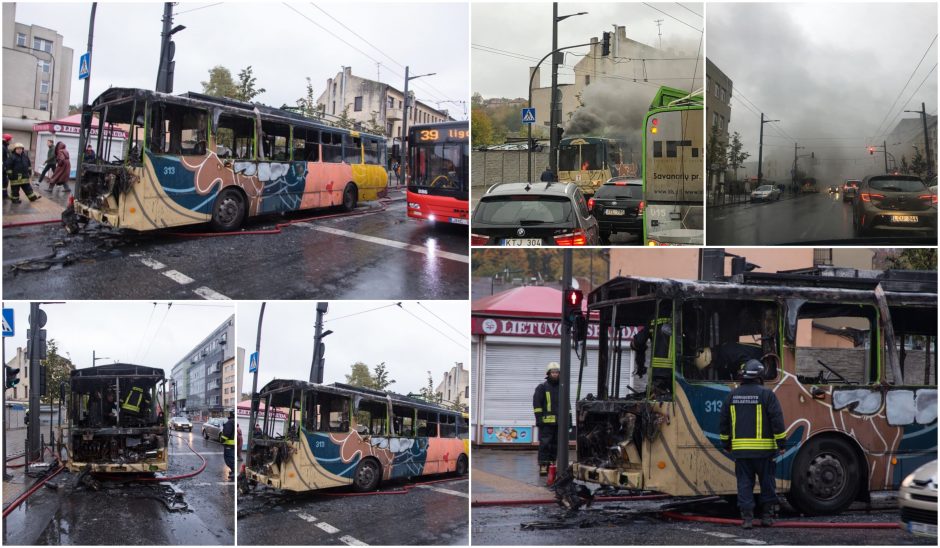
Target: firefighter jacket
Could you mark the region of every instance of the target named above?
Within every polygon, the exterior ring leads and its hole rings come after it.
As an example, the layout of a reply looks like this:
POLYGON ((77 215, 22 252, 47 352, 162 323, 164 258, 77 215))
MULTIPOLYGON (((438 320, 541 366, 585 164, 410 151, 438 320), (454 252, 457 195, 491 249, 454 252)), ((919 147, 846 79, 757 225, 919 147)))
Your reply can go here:
POLYGON ((533 409, 536 421, 536 425, 549 424, 557 424, 558 414, 558 404, 559 384, 550 382, 547 380, 536 387, 533 397, 533 409))
POLYGON ((228 446, 233 446, 236 444, 235 423, 233 419, 229 418, 223 425, 221 436, 223 445, 228 446))
POLYGON ((142 388, 134 385, 127 393, 124 400, 121 404, 121 408, 122 412, 129 412, 135 414, 141 414, 142 409, 145 410, 149 408, 150 403, 150 399, 146 391, 142 388))
POLYGON ((4 162, 4 171, 9 180, 14 181, 21 179, 29 180, 31 171, 31 163, 25 150, 21 155, 14 152, 9 152, 4 162))
POLYGON ((722 408, 720 423, 720 439, 725 447, 730 449, 733 456, 743 458, 756 458, 773 456, 778 448, 784 448, 785 436, 785 425, 781 406, 774 392, 757 383, 743 383, 732 391, 722 408))

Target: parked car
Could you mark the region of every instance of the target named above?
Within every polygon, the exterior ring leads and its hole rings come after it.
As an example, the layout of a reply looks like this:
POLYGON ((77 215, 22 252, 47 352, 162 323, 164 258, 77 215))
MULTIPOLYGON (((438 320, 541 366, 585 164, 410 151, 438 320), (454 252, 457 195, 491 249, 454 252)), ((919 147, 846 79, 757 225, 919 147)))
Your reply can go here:
POLYGON ((643 198, 643 190, 642 179, 626 177, 616 177, 608 180, 596 190, 594 196, 588 200, 588 207, 594 217, 598 221, 600 242, 604 244, 609 243, 610 235, 616 233, 626 233, 641 234, 643 227, 643 219, 642 215, 645 205, 643 198))
POLYGON ((221 418, 211 418, 203 424, 202 430, 202 434, 205 439, 211 439, 222 442, 222 428, 227 419, 221 418))
POLYGON ((476 245, 495 245, 515 247, 534 246, 566 246, 597 245, 599 238, 598 222, 590 213, 587 203, 578 185, 572 182, 523 183, 499 183, 489 188, 474 210, 471 221, 471 244, 476 245))
POLYGON ((172 430, 181 430, 192 431, 192 424, 187 417, 177 416, 171 418, 169 422, 169 428, 172 430))
POLYGON ((780 199, 781 193, 779 189, 774 185, 762 185, 751 192, 751 202, 762 201, 774 201, 780 199))
POLYGON ((865 236, 876 230, 914 230, 935 232, 937 224, 937 195, 930 192, 924 182, 918 176, 886 174, 865 177, 858 188, 859 199, 854 201, 853 223, 856 235, 865 236))
POLYGON ((861 180, 850 179, 846 180, 842 186, 842 196, 843 202, 851 201, 857 197, 858 193, 858 188, 861 180))
POLYGON ((903 480, 898 495, 898 499, 900 510, 900 519, 905 530, 915 535, 937 537, 937 498, 938 494, 937 483, 938 463, 936 459, 921 466, 903 480))

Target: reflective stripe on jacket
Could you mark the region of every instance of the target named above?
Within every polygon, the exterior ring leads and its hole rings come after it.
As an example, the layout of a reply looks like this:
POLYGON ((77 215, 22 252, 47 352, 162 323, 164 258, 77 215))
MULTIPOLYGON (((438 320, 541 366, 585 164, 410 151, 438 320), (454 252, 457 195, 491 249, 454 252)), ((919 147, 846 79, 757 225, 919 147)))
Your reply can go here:
POLYGON ((732 391, 722 408, 719 439, 727 446, 730 442, 732 454, 741 458, 772 456, 777 449, 783 447, 786 438, 784 419, 780 404, 775 394, 770 390, 756 383, 746 383, 741 385, 732 391))
POLYGON ((557 406, 559 385, 550 383, 547 380, 536 387, 533 397, 533 410, 536 420, 536 424, 553 424, 557 423, 558 410, 557 406))

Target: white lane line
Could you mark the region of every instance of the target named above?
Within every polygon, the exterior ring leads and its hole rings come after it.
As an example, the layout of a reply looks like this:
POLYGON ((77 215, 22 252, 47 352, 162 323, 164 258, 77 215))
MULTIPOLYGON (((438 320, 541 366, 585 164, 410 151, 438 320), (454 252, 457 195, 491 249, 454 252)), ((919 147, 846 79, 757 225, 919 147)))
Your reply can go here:
POLYGON ((354 546, 368 546, 368 544, 361 541, 351 536, 346 535, 339 538, 340 541, 347 545, 354 546))
POLYGON ((194 453, 190 452, 171 452, 170 455, 173 456, 191 456, 195 457, 201 455, 223 455, 225 452, 203 452, 198 455, 194 453))
POLYGON ((439 257, 445 259, 466 263, 470 262, 469 256, 465 255, 437 250, 436 248, 425 246, 420 246, 397 241, 360 234, 353 232, 330 227, 317 225, 310 227, 315 230, 377 244, 424 254, 430 257, 439 257))
POLYGON ((766 545, 767 542, 755 539, 741 538, 735 538, 735 541, 738 542, 753 545, 766 545))
POLYGON ((146 266, 155 270, 159 270, 164 269, 166 265, 155 260, 148 258, 140 258, 140 262, 146 266))
POLYGON ((306 521, 312 523, 314 523, 318 520, 314 516, 304 513, 301 512, 297 514, 298 517, 305 520, 306 521))
POLYGON ((732 534, 717 532, 705 532, 705 534, 716 537, 721 538, 734 538, 737 536, 733 534, 732 534))
POLYGON ((230 298, 207 287, 203 286, 193 290, 196 294, 208 300, 230 300, 230 298))
POLYGON ((193 283, 195 280, 175 270, 169 270, 162 273, 164 275, 182 285, 193 283))
POLYGON ((468 498, 469 494, 462 492, 448 489, 427 485, 419 486, 419 487, 450 495, 468 498))
POLYGON ((320 522, 315 524, 316 526, 329 534, 334 534, 339 532, 340 530, 325 522, 320 522))

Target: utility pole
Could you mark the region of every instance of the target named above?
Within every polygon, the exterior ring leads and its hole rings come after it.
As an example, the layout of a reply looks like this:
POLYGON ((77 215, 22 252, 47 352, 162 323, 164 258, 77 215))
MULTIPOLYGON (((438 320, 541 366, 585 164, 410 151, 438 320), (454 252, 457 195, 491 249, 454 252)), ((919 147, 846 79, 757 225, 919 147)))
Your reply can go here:
MULTIPOLYGON (((6 436, 8 425, 8 417, 6 405, 7 376, 6 371, 5 343, 7 337, 2 336, 2 354, 3 370, 2 405, 1 413, 2 411, 2 418, 0 418, 0 429, 2 429, 2 446, 4 449, 2 464, 2 479, 5 481, 13 478, 7 474, 7 462, 6 451, 7 445, 6 440, 6 436)), ((0 308, 4 308, 6 303, 0 303, 0 308)))
MULTIPOLYGON (((257 391, 257 380, 258 374, 257 367, 253 373, 251 399, 251 406, 249 422, 248 441, 248 451, 246 455, 246 470, 250 468, 251 464, 251 453, 254 429, 257 422, 257 418, 260 401, 260 397, 257 391)), ((263 318, 266 302, 262 302, 258 322, 256 341, 255 353, 258 357, 258 367, 260 367, 260 350, 261 334, 263 318)))
POLYGON ((40 402, 41 390, 45 383, 41 378, 42 372, 41 359, 45 357, 46 342, 45 337, 46 333, 43 328, 47 319, 46 313, 40 309, 40 303, 33 301, 30 305, 30 313, 29 318, 30 330, 28 335, 29 391, 28 399, 31 416, 27 429, 27 441, 26 462, 39 461, 42 457, 40 439, 40 402))
POLYGON ((798 149, 805 149, 805 147, 799 147, 798 143, 794 142, 794 158, 792 171, 791 176, 791 188, 795 188, 797 186, 798 178, 798 173, 797 175, 798 167, 798 149))
POLYGON ((552 36, 552 63, 551 78, 550 101, 550 124, 549 122, 550 136, 549 167, 552 172, 557 175, 557 165, 558 137, 556 128, 559 122, 559 118, 557 110, 559 107, 557 103, 558 95, 557 83, 558 77, 558 42, 557 31, 559 18, 558 17, 558 3, 553 1, 552 36))
MULTIPOLYGON (((82 163, 85 149, 90 133, 92 118, 92 111, 88 103, 89 99, 91 75, 93 41, 97 2, 93 2, 90 15, 89 28, 87 43, 88 65, 89 74, 84 80, 81 121, 79 139, 79 146, 76 163, 76 183, 72 187, 72 197, 77 196, 79 186, 79 182, 82 178, 82 163)), ((105 135, 105 130, 103 120, 99 129, 101 136, 105 135)))
POLYGON ((761 186, 762 182, 762 155, 763 133, 763 128, 765 123, 777 122, 780 120, 765 120, 763 112, 761 115, 761 122, 759 142, 759 157, 758 162, 757 183, 757 187, 761 186))
POLYGON ((408 185, 407 160, 408 162, 407 149, 408 141, 407 136, 409 101, 409 93, 408 89, 410 80, 416 79, 422 77, 435 75, 437 73, 431 73, 414 76, 409 76, 409 71, 410 67, 406 65, 405 76, 402 126, 401 141, 402 145, 401 150, 401 160, 400 164, 403 177, 399 180, 404 180, 405 184, 408 185))
POLYGON ((324 375, 325 345, 321 340, 333 332, 329 330, 323 332, 323 317, 328 309, 328 303, 322 301, 317 303, 316 310, 315 335, 314 342, 314 350, 310 373, 309 382, 313 383, 322 384, 324 375))
POLYGON ((885 174, 889 173, 888 162, 888 153, 887 148, 886 141, 887 140, 883 141, 884 156, 885 174))
POLYGON ((657 26, 658 30, 659 43, 659 47, 660 51, 662 49, 661 38, 661 25, 664 20, 660 19, 654 20, 657 26))
POLYGON ((173 89, 173 80, 175 65, 174 57, 175 55, 175 44, 172 40, 172 35, 186 28, 182 25, 172 26, 173 18, 173 3, 167 1, 164 5, 163 25, 161 35, 161 46, 160 59, 156 84, 155 91, 166 93, 172 93, 173 89))
POLYGON ((904 112, 919 113, 917 114, 921 115, 924 134, 925 156, 925 160, 927 164, 927 178, 929 179, 933 172, 932 169, 932 160, 929 143, 929 136, 927 122, 927 114, 925 105, 922 101, 922 110, 914 111, 905 110, 904 112))
MULTIPOLYGON (((561 339, 559 393, 559 407, 557 443, 556 470, 558 474, 564 474, 568 468, 569 434, 570 394, 571 340, 572 322, 563 311, 561 322, 561 339)), ((572 286, 573 256, 572 250, 566 249, 563 253, 563 294, 562 311, 566 310, 565 297, 572 286)))

